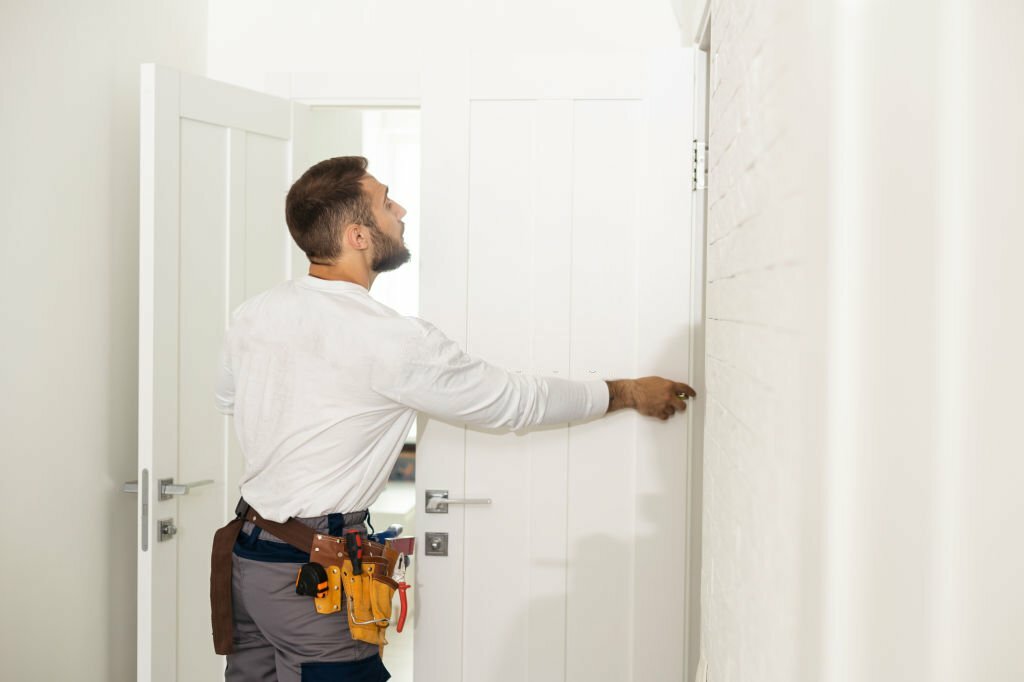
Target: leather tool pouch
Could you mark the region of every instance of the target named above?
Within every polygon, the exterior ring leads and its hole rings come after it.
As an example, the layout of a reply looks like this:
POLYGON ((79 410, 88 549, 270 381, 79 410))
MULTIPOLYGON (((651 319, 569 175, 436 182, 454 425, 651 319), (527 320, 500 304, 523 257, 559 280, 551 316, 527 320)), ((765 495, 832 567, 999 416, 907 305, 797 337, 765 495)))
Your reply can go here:
MULTIPOLYGON (((241 498, 235 511, 236 518, 216 532, 212 548, 210 590, 214 648, 219 655, 234 652, 233 638, 232 580, 233 548, 244 523, 248 521, 303 551, 309 548, 310 561, 323 567, 327 575, 328 590, 320 597, 322 577, 318 572, 312 582, 316 589, 315 606, 318 613, 328 614, 346 610, 343 570, 347 561, 350 576, 353 570, 346 556, 344 539, 321 534, 293 519, 281 523, 265 520, 241 498)), ((391 598, 398 585, 389 577, 394 573, 399 553, 390 546, 367 541, 366 556, 363 560, 365 575, 352 577, 360 579, 350 587, 355 595, 351 601, 352 611, 362 615, 348 618, 353 638, 383 646, 386 642, 385 633, 391 614, 391 598)), ((302 581, 297 578, 297 588, 302 581)))
POLYGON ((386 631, 390 623, 392 608, 393 596, 398 586, 387 574, 387 561, 372 557, 368 560, 364 559, 362 573, 355 576, 351 561, 346 558, 341 568, 342 579, 346 602, 348 623, 351 635, 354 639, 382 646, 387 644, 386 631))
POLYGON ((342 586, 340 570, 340 563, 345 553, 345 544, 342 539, 324 534, 315 534, 313 538, 310 553, 310 561, 322 565, 326 569, 328 585, 327 595, 320 597, 315 597, 314 602, 317 613, 326 614, 340 611, 342 606, 342 586))
POLYGON ((354 575, 352 564, 346 553, 346 540, 323 534, 317 534, 313 537, 309 561, 321 564, 326 568, 328 581, 327 596, 314 598, 315 607, 318 613, 327 614, 345 610, 351 635, 354 639, 382 646, 387 645, 386 630, 390 623, 393 596, 398 584, 390 578, 396 566, 399 552, 385 545, 367 542, 367 555, 362 560, 363 569, 361 575, 354 575))

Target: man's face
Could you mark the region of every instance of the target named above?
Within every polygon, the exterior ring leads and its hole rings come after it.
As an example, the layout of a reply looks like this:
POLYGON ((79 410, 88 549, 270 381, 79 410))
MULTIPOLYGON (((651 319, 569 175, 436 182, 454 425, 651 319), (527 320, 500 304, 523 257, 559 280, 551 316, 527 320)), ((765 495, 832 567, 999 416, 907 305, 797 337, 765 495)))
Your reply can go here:
POLYGON ((367 175, 362 181, 363 188, 371 202, 372 213, 376 223, 376 229, 371 228, 373 251, 372 270, 379 273, 394 270, 409 261, 411 255, 404 243, 404 223, 402 219, 406 214, 405 208, 388 196, 388 188, 371 175, 367 175))

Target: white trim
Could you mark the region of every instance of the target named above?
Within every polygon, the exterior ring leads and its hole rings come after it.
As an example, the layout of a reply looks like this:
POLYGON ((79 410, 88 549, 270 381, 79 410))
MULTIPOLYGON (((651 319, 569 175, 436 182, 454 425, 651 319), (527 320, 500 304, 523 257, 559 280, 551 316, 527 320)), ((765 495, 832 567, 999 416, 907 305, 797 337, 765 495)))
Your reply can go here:
POLYGON ((178 356, 178 298, 180 77, 176 71, 148 63, 141 66, 140 135, 140 232, 138 476, 140 483, 137 508, 140 544, 142 532, 148 533, 147 551, 138 550, 137 619, 137 681, 149 682, 176 678, 176 650, 152 645, 176 629, 176 612, 167 606, 168 592, 156 590, 156 585, 177 584, 177 561, 166 561, 168 548, 158 543, 156 517, 166 512, 157 509, 158 480, 163 477, 177 477, 177 454, 178 387, 176 379, 178 356), (148 471, 149 487, 142 486, 143 472, 148 471), (142 504, 148 505, 148 514, 142 515, 142 504))
POLYGON ((828 381, 826 396, 824 479, 825 520, 823 626, 819 679, 841 682, 854 680, 855 605, 852 587, 858 559, 857 534, 858 507, 857 468, 859 436, 863 426, 859 419, 859 396, 867 395, 862 377, 868 373, 856 343, 859 331, 864 329, 865 304, 861 276, 865 271, 865 239, 859 226, 866 224, 863 178, 867 177, 865 127, 858 104, 868 87, 861 47, 870 30, 864 9, 856 3, 842 3, 834 14, 832 32, 834 36, 832 69, 831 134, 829 180, 831 200, 829 216, 826 370, 828 381))
POLYGON ((143 598, 152 591, 151 576, 152 556, 149 550, 149 540, 145 544, 147 549, 143 552, 143 504, 149 505, 148 492, 143 486, 143 473, 151 466, 153 431, 152 408, 153 386, 153 299, 154 279, 153 275, 155 220, 155 185, 157 108, 156 95, 156 70, 153 64, 144 64, 141 68, 140 111, 140 180, 139 209, 140 213, 139 276, 138 421, 137 446, 138 451, 137 538, 137 681, 148 682, 149 676, 145 663, 152 658, 151 646, 152 632, 148 599, 143 598))
MULTIPOLYGON (((684 572, 684 587, 686 610, 684 649, 684 669, 687 679, 692 679, 700 657, 701 633, 701 594, 704 426, 705 408, 707 401, 705 373, 706 334, 705 307, 707 200, 708 188, 695 190, 691 208, 691 252, 690 349, 689 364, 691 384, 698 393, 698 399, 691 403, 686 497, 688 508, 686 534, 686 564, 684 572)), ((700 144, 707 144, 708 57, 706 48, 694 49, 693 78, 693 138, 700 144)))

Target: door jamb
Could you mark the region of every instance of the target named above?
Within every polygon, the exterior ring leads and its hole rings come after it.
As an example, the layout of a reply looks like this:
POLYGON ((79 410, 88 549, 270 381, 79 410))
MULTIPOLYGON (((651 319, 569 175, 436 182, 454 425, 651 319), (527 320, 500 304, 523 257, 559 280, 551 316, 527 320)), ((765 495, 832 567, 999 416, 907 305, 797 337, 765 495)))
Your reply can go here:
MULTIPOLYGON (((705 372, 707 211, 708 191, 705 187, 701 189, 694 188, 691 223, 692 243, 690 323, 690 380, 701 399, 692 403, 689 451, 687 503, 688 507, 686 532, 687 560, 685 586, 687 610, 684 649, 685 679, 702 682, 706 679, 706 663, 702 657, 701 634, 701 599, 704 425, 707 400, 707 390, 705 372)), ((711 29, 710 1, 705 6, 695 38, 693 139, 694 151, 708 143, 710 89, 712 58, 710 51, 711 29)), ((703 166, 707 168, 707 151, 703 166)))

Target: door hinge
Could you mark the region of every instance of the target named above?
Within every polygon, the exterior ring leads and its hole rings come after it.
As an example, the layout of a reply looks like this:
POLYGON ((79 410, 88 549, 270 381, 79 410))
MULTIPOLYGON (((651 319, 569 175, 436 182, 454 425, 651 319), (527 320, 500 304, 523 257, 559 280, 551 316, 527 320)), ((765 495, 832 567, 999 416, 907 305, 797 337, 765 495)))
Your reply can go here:
POLYGON ((693 141, 692 164, 692 191, 707 189, 707 183, 708 173, 706 161, 708 147, 706 143, 695 139, 693 141))

